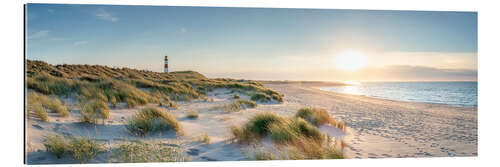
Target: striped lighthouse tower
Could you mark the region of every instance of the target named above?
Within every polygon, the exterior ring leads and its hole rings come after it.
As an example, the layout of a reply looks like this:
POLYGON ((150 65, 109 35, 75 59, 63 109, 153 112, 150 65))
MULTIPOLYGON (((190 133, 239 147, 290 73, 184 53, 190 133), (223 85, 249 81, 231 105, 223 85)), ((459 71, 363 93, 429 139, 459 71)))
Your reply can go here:
POLYGON ((164 61, 164 72, 167 73, 168 73, 168 56, 165 56, 164 61))

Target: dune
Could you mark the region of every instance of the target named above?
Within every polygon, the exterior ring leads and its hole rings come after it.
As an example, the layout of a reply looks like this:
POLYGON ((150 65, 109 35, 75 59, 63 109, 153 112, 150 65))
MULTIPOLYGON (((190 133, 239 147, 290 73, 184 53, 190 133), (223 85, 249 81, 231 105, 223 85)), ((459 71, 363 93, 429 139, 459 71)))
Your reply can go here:
MULTIPOLYGON (((57 113, 48 112, 48 121, 44 122, 31 113, 26 120, 26 159, 29 164, 80 163, 69 155, 58 158, 46 150, 43 139, 44 136, 56 134, 68 137, 83 137, 91 139, 104 146, 105 150, 85 163, 97 163, 120 162, 112 160, 114 149, 121 144, 138 141, 150 143, 157 143, 179 151, 183 161, 227 161, 254 160, 258 150, 268 150, 271 154, 277 145, 267 136, 252 145, 235 142, 231 130, 231 126, 241 126, 254 116, 263 113, 272 113, 285 117, 293 117, 300 108, 307 107, 323 108, 337 120, 346 123, 346 128, 342 130, 328 124, 318 126, 319 131, 332 137, 346 142, 342 150, 346 158, 422 157, 461 156, 477 156, 477 107, 456 107, 434 104, 404 102, 341 94, 319 90, 317 87, 333 83, 303 82, 277 82, 267 81, 262 84, 255 81, 223 79, 209 79, 196 72, 183 72, 168 74, 93 66, 78 65, 74 66, 53 66, 37 62, 29 62, 28 67, 29 78, 36 80, 37 74, 43 71, 49 73, 55 82, 87 84, 88 81, 100 83, 99 77, 117 77, 119 82, 128 76, 124 71, 143 78, 140 82, 133 80, 138 85, 148 83, 152 87, 142 87, 133 93, 156 97, 161 95, 148 94, 150 89, 168 89, 169 84, 184 85, 184 92, 194 96, 188 99, 167 99, 168 103, 159 106, 162 102, 152 100, 131 107, 126 100, 117 100, 116 107, 109 101, 109 117, 105 119, 97 119, 96 124, 81 122, 81 109, 78 98, 74 94, 66 95, 57 95, 68 108, 68 116, 63 117, 57 113), (143 136, 132 135, 126 128, 128 121, 138 112, 145 107, 155 107, 174 116, 182 128, 182 135, 172 130, 143 136), (250 92, 262 92, 256 106, 237 103, 236 108, 234 102, 238 100, 249 100, 255 97, 245 89, 250 89, 250 92), (203 84, 222 84, 202 90, 184 84, 199 86, 203 84), (94 70, 81 77, 77 70, 85 71, 94 70), (194 112, 198 112, 198 117, 188 117, 194 112), (208 138, 208 143, 201 137, 208 138)), ((39 85, 28 86, 28 92, 41 91, 39 85)), ((58 86, 58 91, 65 90, 58 86)))

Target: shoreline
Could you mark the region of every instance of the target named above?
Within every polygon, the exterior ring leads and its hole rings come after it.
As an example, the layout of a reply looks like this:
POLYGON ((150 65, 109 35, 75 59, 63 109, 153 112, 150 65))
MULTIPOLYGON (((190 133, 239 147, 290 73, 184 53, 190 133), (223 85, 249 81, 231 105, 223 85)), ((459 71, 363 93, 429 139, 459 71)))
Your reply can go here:
POLYGON ((415 102, 409 102, 338 93, 316 89, 314 84, 288 84, 284 85, 274 84, 264 85, 284 94, 287 105, 304 104, 327 109, 331 115, 347 123, 349 128, 349 134, 344 137, 348 144, 347 155, 352 158, 378 158, 411 157, 442 157, 465 156, 477 156, 477 107, 460 107, 438 104, 415 102))
POLYGON ((377 97, 365 95, 360 95, 344 93, 337 92, 320 89, 324 87, 311 86, 311 88, 330 93, 333 93, 342 95, 357 96, 366 98, 370 98, 382 100, 392 101, 397 102, 416 103, 421 103, 431 105, 443 105, 447 107, 451 107, 466 108, 472 108, 477 110, 478 106, 479 105, 472 105, 474 106, 468 105, 456 105, 441 103, 424 102, 410 101, 400 100, 392 99, 381 97, 377 97))

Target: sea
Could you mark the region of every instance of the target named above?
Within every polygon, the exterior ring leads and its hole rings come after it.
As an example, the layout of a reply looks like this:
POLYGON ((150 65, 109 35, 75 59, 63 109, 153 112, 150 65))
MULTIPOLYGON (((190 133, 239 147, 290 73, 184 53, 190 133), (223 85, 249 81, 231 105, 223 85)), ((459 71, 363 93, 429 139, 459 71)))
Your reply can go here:
POLYGON ((378 98, 402 101, 417 102, 432 103, 443 104, 462 107, 467 106, 477 106, 477 82, 363 82, 360 83, 344 86, 321 87, 322 90, 355 95, 361 95, 378 98))

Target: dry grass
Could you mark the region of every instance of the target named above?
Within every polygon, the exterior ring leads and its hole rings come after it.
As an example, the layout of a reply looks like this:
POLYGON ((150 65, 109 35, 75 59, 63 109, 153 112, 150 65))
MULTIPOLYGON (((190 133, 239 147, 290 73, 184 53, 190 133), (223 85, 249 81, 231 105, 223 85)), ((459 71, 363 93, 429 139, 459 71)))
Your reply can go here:
POLYGON ((96 100, 98 99, 91 100, 87 100, 84 98, 79 98, 78 103, 80 107, 81 119, 84 122, 90 123, 97 124, 99 119, 101 119, 103 123, 105 119, 109 118, 109 109, 107 105, 104 101, 96 100))
POLYGON ((345 123, 336 120, 331 116, 329 114, 325 109, 311 108, 307 108, 305 107, 298 110, 295 116, 298 118, 301 118, 316 126, 319 126, 327 123, 332 125, 342 130, 345 130, 345 123))
POLYGON ((60 116, 65 117, 69 116, 69 113, 67 109, 66 105, 62 104, 62 103, 58 98, 54 97, 53 96, 52 101, 49 108, 54 112, 58 113, 60 116))
POLYGON ((71 137, 65 137, 58 135, 49 135, 43 137, 43 143, 47 151, 57 156, 57 158, 61 158, 66 153, 70 154, 73 158, 77 160, 81 163, 91 160, 100 152, 104 151, 104 146, 103 146, 95 141, 87 138, 79 137, 75 138, 71 137))
POLYGON ((179 123, 174 116, 157 108, 148 107, 143 109, 140 111, 130 119, 126 127, 128 131, 134 134, 143 136, 148 134, 152 132, 164 131, 173 130, 179 134, 183 134, 182 128, 179 123))
MULTIPOLYGON (((110 102, 114 108, 120 102, 125 102, 129 108, 147 104, 148 103, 157 103, 163 106, 175 108, 176 105, 170 100, 185 101, 189 101, 193 99, 202 98, 209 91, 220 88, 230 89, 239 92, 246 92, 252 94, 262 94, 276 100, 281 99, 281 95, 274 91, 263 87, 263 85, 258 82, 246 80, 222 79, 210 79, 196 72, 190 71, 163 73, 159 73, 148 71, 125 68, 112 68, 104 66, 94 65, 51 65, 41 61, 35 61, 27 60, 26 64, 27 68, 27 82, 28 88, 46 95, 65 95, 70 96, 76 94, 90 100, 98 100, 106 103, 110 102)), ((42 105, 47 108, 46 103, 42 101, 42 105)))
POLYGON ((33 110, 36 116, 42 121, 47 122, 48 120, 48 114, 45 109, 40 102, 35 102, 32 107, 33 110))
POLYGON ((208 145, 209 144, 210 144, 211 139, 210 138, 207 134, 203 134, 198 137, 198 141, 202 142, 203 143, 208 145))
POLYGON ((253 102, 255 101, 238 99, 229 104, 217 106, 210 108, 210 110, 221 110, 227 112, 236 112, 249 108, 255 108, 257 105, 257 103, 253 102))
POLYGON ((257 143, 264 137, 268 136, 275 145, 280 151, 276 153, 266 152, 259 152, 254 155, 257 160, 268 159, 308 159, 343 158, 343 153, 340 152, 338 147, 334 147, 330 144, 332 139, 321 133, 316 126, 315 126, 301 118, 289 118, 270 113, 262 113, 254 116, 245 124, 241 127, 234 126, 230 128, 233 135, 233 140, 243 143, 257 143))

